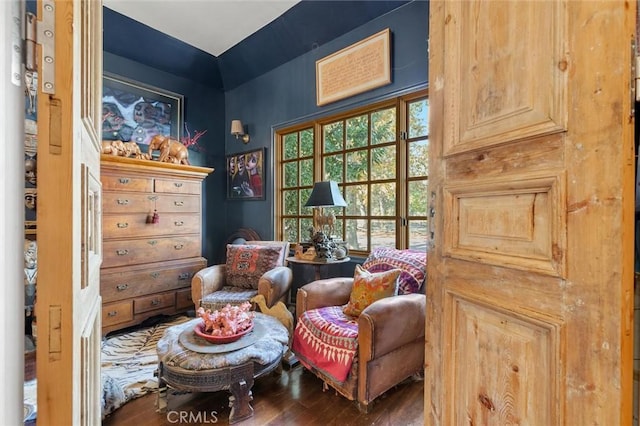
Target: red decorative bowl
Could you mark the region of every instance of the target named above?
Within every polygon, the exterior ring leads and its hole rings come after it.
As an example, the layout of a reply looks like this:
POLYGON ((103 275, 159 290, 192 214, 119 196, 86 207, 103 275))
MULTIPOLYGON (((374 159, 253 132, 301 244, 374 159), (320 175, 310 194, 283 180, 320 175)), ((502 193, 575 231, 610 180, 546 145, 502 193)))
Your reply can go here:
POLYGON ((246 329, 240 332, 233 335, 227 336, 215 336, 208 333, 204 332, 204 323, 201 323, 195 326, 194 331, 195 334, 211 343, 218 344, 230 343, 239 340, 243 336, 252 330, 254 326, 253 321, 250 326, 246 329))

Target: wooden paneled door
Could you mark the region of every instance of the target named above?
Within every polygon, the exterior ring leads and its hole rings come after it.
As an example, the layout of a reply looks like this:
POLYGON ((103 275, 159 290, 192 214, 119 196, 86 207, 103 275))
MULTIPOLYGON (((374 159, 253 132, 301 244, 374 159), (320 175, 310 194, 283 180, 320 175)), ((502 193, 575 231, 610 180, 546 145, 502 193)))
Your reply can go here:
POLYGON ((433 247, 429 254, 428 305, 425 395, 425 421, 434 425, 628 425, 632 418, 632 344, 634 179, 630 81, 636 2, 591 2, 567 1, 431 1, 430 6, 430 189, 433 199, 433 247))
POLYGON ((80 0, 66 1, 38 0, 38 19, 54 23, 55 54, 53 61, 39 60, 39 78, 41 85, 38 96, 38 280, 36 312, 38 323, 37 363, 38 399, 37 423, 44 425, 98 425, 101 418, 100 350, 101 334, 100 265, 102 260, 100 162, 102 70, 102 5, 100 0, 80 0), (52 61, 54 71, 53 75, 41 67, 52 61))

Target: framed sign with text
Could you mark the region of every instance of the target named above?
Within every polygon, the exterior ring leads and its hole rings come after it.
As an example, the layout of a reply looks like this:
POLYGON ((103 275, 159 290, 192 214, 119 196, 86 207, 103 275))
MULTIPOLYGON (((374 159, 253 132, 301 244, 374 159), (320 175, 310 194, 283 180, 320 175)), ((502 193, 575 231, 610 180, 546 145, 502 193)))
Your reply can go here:
POLYGON ((391 83, 390 29, 388 28, 328 56, 316 61, 316 83, 317 105, 321 106, 391 83))

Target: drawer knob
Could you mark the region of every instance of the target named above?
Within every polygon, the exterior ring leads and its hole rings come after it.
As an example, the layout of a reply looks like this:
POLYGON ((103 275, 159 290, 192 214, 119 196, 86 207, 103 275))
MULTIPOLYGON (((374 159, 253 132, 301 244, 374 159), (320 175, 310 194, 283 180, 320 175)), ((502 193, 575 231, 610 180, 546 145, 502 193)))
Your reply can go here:
POLYGON ((153 246, 157 244, 157 240, 150 240, 149 239, 148 244, 153 246))
POLYGON ((117 223, 117 227, 123 229, 123 228, 127 228, 128 227, 128 223, 117 223))
POLYGON ((119 178, 119 182, 122 184, 128 184, 130 181, 130 179, 128 178, 119 178))
POLYGON ((116 311, 111 311, 107 313, 107 316, 110 317, 114 317, 116 316, 118 312, 116 311))
POLYGON ((129 200, 127 199, 118 199, 117 202, 117 204, 122 205, 127 205, 129 204, 129 200))
POLYGON ((177 206, 184 206, 184 202, 182 201, 174 201, 174 205, 177 206))
POLYGON ((191 274, 187 272, 188 273, 183 273, 179 274, 178 279, 181 280, 185 280, 189 279, 191 274))
POLYGON ((116 253, 119 256, 123 256, 128 254, 129 252, 128 250, 124 249, 119 249, 121 250, 117 250, 116 253))
POLYGON ((158 198, 158 196, 148 196, 148 200, 152 201, 156 201, 158 198))
POLYGON ((175 247, 174 248, 177 250, 181 250, 184 246, 183 244, 177 244, 173 246, 175 247))
POLYGON ((175 187, 179 188, 183 186, 183 184, 179 182, 175 182, 174 185, 175 187))
POLYGON ((157 279, 160 275, 160 273, 158 272, 153 272, 150 274, 152 278, 157 279))
POLYGON ((157 299, 155 299, 151 301, 151 305, 154 306, 156 306, 160 304, 160 301, 157 299))
POLYGON ((116 288, 119 291, 123 291, 125 290, 129 287, 128 284, 119 284, 121 285, 117 285, 116 288))
POLYGON ((182 221, 175 221, 174 224, 176 224, 174 225, 178 227, 183 226, 184 222, 182 221))

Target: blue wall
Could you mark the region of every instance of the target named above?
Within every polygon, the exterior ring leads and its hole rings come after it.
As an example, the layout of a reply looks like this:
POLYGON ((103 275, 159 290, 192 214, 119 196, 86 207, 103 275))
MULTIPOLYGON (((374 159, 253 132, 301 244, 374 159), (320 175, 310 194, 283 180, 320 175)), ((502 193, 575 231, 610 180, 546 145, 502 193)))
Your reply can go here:
POLYGON ((218 207, 225 201, 224 187, 215 177, 224 173, 224 140, 226 131, 224 123, 224 94, 220 90, 203 85, 197 82, 173 75, 105 51, 103 59, 103 71, 184 95, 184 118, 193 136, 196 130, 202 131, 206 129, 207 133, 198 140, 198 144, 206 149, 202 152, 189 151, 189 161, 194 165, 212 167, 216 170, 205 179, 204 184, 205 201, 203 201, 203 256, 209 259, 217 255, 216 251, 227 236, 224 226, 225 219, 224 210, 218 207))
POLYGON ((204 222, 203 237, 203 255, 213 264, 224 260, 225 250, 224 244, 229 236, 240 228, 254 228, 263 239, 272 239, 274 235, 274 200, 270 192, 273 188, 273 136, 276 129, 315 118, 426 87, 428 74, 427 57, 428 17, 428 2, 413 1, 260 76, 224 93, 215 87, 169 73, 106 51, 104 53, 104 71, 185 95, 184 116, 192 132, 207 129, 207 133, 198 142, 206 148, 204 153, 190 151, 190 160, 195 165, 212 167, 216 170, 205 181, 203 207, 204 222), (315 82, 315 61, 380 31, 390 27, 392 35, 392 84, 321 107, 316 107, 315 82), (265 183, 266 199, 262 201, 226 201, 226 186, 225 155, 254 149, 266 146, 267 178, 265 183), (242 119, 252 139, 245 145, 229 134, 231 119, 242 119))
MULTIPOLYGON (((254 228, 264 240, 274 237, 274 200, 271 192, 274 186, 273 175, 273 136, 276 129, 313 118, 336 113, 340 111, 426 87, 428 76, 427 40, 428 36, 428 2, 412 2, 374 20, 330 42, 230 91, 225 92, 225 123, 230 123, 232 119, 241 119, 251 137, 250 142, 246 145, 238 141, 226 131, 225 148, 227 155, 261 147, 267 147, 266 188, 266 201, 227 201, 226 206, 226 229, 230 233, 239 228, 254 228), (321 107, 316 106, 315 79, 315 61, 380 31, 390 27, 392 35, 392 84, 321 107)), ((224 168, 220 168, 219 178, 225 178, 224 168)), ((222 248, 224 240, 220 242, 222 248)))

